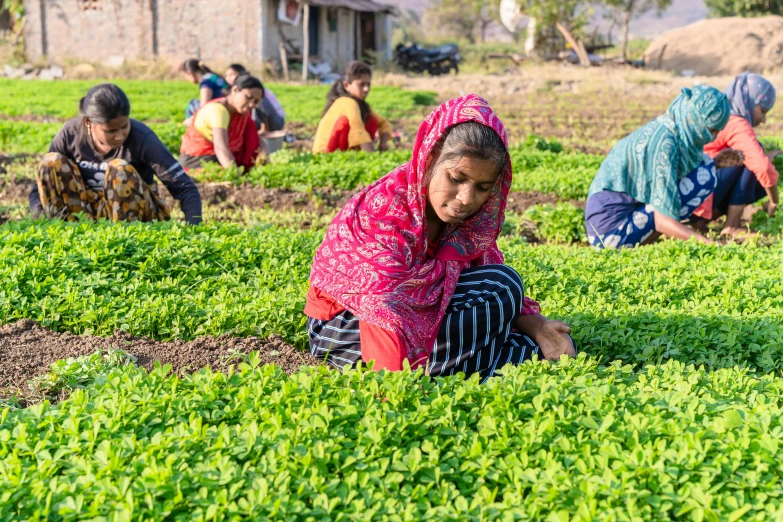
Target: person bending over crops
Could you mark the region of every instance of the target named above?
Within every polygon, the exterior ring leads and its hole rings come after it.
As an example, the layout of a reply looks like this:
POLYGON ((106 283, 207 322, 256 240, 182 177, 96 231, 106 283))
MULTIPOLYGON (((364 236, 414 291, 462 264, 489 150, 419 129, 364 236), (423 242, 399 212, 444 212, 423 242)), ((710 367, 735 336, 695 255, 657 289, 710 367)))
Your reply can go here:
MULTIPOLYGON (((267 133, 283 130, 285 125, 285 111, 277 98, 271 90, 264 86, 263 90, 264 94, 258 106, 251 112, 251 116, 260 135, 262 137, 267 133)), ((230 86, 232 87, 237 77, 243 74, 249 74, 245 67, 239 64, 231 64, 226 72, 225 79, 230 86)))
MULTIPOLYGON (((658 117, 617 143, 603 162, 590 186, 585 211, 585 223, 589 240, 597 249, 632 247, 655 240, 660 234, 684 240, 692 237, 703 243, 713 243, 709 239, 681 222, 692 214, 714 190, 716 183, 715 164, 709 156, 703 154, 703 148, 725 127, 729 117, 729 104, 725 95, 716 89, 708 86, 697 86, 692 89, 683 89, 664 115, 658 117)), ((714 159, 718 162, 736 157, 736 153, 728 152, 714 159)))
POLYGON ((726 220, 722 233, 733 236, 743 233, 740 222, 745 207, 760 200, 765 196, 770 196, 764 210, 773 217, 779 203, 778 181, 779 174, 771 161, 782 151, 776 150, 765 153, 756 136, 753 128, 766 122, 766 114, 775 105, 776 91, 773 85, 761 76, 746 72, 736 77, 725 91, 731 107, 731 115, 727 124, 714 141, 705 147, 705 153, 714 157, 723 150, 732 149, 741 153, 745 164, 717 169, 717 186, 713 195, 694 213, 698 216, 710 220, 726 214, 726 220))
POLYGON ((346 66, 342 79, 335 82, 327 95, 327 102, 316 132, 313 145, 313 153, 331 152, 360 149, 371 152, 375 150, 374 142, 379 136, 379 151, 388 150, 388 141, 391 136, 392 128, 388 121, 372 110, 366 100, 370 91, 372 71, 371 66, 355 60, 346 66))
POLYGON ((191 100, 186 109, 186 124, 190 123, 190 119, 200 107, 205 105, 211 100, 223 97, 229 88, 228 82, 210 70, 202 61, 195 59, 190 59, 183 62, 181 69, 182 75, 190 82, 199 86, 199 98, 191 100))
POLYGON ((70 221, 77 220, 75 213, 83 213, 94 219, 105 218, 115 221, 139 221, 168 220, 170 210, 160 194, 155 176, 160 179, 174 198, 179 201, 187 222, 194 224, 201 222, 202 204, 197 187, 153 131, 143 123, 130 118, 130 103, 124 92, 114 84, 99 84, 90 89, 79 105, 81 117, 68 121, 56 135, 47 153, 40 162, 36 178, 36 184, 29 197, 31 212, 36 216, 43 214, 50 218, 58 217, 70 221))
POLYGON ((521 276, 506 264, 497 244, 512 178, 505 128, 484 99, 473 94, 441 104, 420 126, 411 160, 354 196, 332 221, 314 258, 305 310, 311 353, 337 367, 375 360, 374 369, 401 370, 406 359, 413 368, 425 366, 430 375, 479 374, 485 380, 507 363, 519 364, 537 354, 552 360, 563 354, 576 355, 568 324, 541 316, 539 304, 525 296, 521 276))
POLYGON ((250 114, 264 96, 264 90, 260 80, 247 74, 237 77, 228 95, 224 98, 212 100, 196 112, 183 138, 180 151, 180 162, 188 169, 201 167, 203 163, 217 162, 224 167, 235 165, 247 170, 253 166, 259 152, 259 137, 250 114))

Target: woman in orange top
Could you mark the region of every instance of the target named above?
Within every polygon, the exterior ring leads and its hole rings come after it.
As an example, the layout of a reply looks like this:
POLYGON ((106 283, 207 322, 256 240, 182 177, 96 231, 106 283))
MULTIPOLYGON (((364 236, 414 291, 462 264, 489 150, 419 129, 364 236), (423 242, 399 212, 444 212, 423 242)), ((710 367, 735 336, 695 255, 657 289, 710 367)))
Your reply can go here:
POLYGON ((393 129, 388 121, 373 111, 367 103, 366 98, 370 92, 372 71, 369 65, 354 60, 345 68, 343 79, 336 81, 327 95, 327 103, 315 135, 313 146, 313 153, 353 150, 363 150, 371 152, 375 150, 374 143, 379 136, 379 151, 385 151, 393 129))
POLYGON ((771 160, 782 151, 765 152, 758 140, 754 128, 766 121, 766 114, 775 105, 776 91, 771 83, 759 75, 746 72, 736 77, 730 86, 724 91, 730 101, 731 113, 728 123, 712 143, 705 146, 704 152, 713 158, 724 149, 732 149, 741 153, 744 160, 744 165, 717 169, 718 184, 714 193, 694 214, 710 220, 725 214, 726 220, 722 233, 734 236, 745 232, 740 226, 740 220, 746 206, 769 195, 765 209, 770 216, 774 215, 779 202, 778 183, 779 175, 771 160))

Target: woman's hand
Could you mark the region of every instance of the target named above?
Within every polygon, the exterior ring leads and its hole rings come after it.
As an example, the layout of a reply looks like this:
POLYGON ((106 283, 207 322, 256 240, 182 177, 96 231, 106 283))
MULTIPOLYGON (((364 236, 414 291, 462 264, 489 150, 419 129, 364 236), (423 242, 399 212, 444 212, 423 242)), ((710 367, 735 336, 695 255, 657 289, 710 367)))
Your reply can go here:
POLYGON ((777 185, 772 185, 774 186, 765 188, 767 194, 769 199, 765 205, 764 204, 764 209, 770 217, 774 216, 774 215, 779 204, 779 190, 777 185))
POLYGON ((546 320, 542 324, 534 338, 539 345, 542 354, 545 359, 552 361, 559 360, 560 356, 565 354, 571 357, 576 357, 576 351, 572 340, 569 335, 571 333, 571 329, 569 325, 563 322, 554 320, 546 320))
POLYGON ((529 315, 520 315, 513 324, 513 327, 520 332, 528 336, 533 338, 540 348, 541 354, 544 358, 551 361, 558 360, 562 354, 567 354, 571 357, 575 357, 576 353, 573 342, 569 336, 571 330, 569 325, 563 322, 554 320, 550 320, 539 314, 531 314, 529 315))
POLYGON ((235 159, 232 152, 230 150, 228 144, 228 134, 226 129, 213 128, 213 145, 216 157, 221 166, 225 168, 235 165, 235 159))
POLYGON ((744 164, 744 156, 742 152, 731 149, 724 149, 713 158, 716 168, 738 167, 744 164))
POLYGON ((667 236, 683 240, 687 240, 692 237, 704 244, 715 244, 715 242, 691 228, 668 216, 657 211, 654 211, 655 226, 655 230, 660 233, 667 236))
POLYGON ((379 144, 378 150, 381 152, 384 152, 389 150, 388 142, 390 135, 387 133, 383 133, 385 134, 381 134, 379 144))

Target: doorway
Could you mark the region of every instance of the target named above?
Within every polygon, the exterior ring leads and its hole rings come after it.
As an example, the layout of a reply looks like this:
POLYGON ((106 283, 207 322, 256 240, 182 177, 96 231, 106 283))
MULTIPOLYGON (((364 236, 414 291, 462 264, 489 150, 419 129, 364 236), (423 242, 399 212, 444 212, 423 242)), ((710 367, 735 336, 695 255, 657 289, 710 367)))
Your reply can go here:
POLYGON ((308 36, 309 40, 309 53, 311 56, 319 54, 319 33, 321 14, 321 10, 319 6, 309 5, 309 12, 308 36))
POLYGON ((376 18, 374 13, 361 12, 359 15, 359 45, 357 50, 358 58, 368 63, 374 63, 377 49, 376 46, 376 18))

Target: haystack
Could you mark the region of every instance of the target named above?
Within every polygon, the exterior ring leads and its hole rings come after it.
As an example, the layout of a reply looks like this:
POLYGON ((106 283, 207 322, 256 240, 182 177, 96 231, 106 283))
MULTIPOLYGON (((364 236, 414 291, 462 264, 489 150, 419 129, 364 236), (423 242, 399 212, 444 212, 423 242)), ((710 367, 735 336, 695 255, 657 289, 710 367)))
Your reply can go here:
POLYGON ((651 43, 644 56, 646 68, 668 70, 678 73, 689 70, 698 75, 735 75, 747 70, 759 73, 783 67, 783 16, 768 16, 756 18, 733 17, 703 20, 681 28, 667 31, 651 43))

